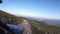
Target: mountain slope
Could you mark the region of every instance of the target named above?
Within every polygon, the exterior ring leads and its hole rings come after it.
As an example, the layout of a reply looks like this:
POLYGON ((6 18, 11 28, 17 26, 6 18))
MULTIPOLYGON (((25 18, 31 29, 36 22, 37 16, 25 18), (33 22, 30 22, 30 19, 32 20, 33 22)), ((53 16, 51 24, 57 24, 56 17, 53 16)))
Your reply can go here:
POLYGON ((32 34, 60 34, 60 28, 53 26, 51 26, 43 22, 34 20, 28 20, 31 26, 32 32, 32 34))
POLYGON ((18 17, 11 14, 5 12, 1 10, 0 11, 0 18, 4 19, 2 18, 6 19, 2 22, 12 24, 16 24, 16 25, 23 21, 23 19, 27 20, 27 21, 30 25, 31 26, 32 34, 60 34, 60 28, 53 26, 51 26, 41 21, 34 20, 30 20, 26 18, 22 17, 18 17))
POLYGON ((0 18, 5 20, 2 22, 12 24, 17 24, 22 21, 22 18, 16 16, 5 12, 1 10, 0 11, 0 18))

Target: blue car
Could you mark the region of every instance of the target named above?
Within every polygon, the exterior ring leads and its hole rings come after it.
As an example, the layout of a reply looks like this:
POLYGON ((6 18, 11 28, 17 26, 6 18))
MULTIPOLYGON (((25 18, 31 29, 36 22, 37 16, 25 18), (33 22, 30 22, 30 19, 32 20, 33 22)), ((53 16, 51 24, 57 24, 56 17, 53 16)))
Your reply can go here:
POLYGON ((22 34, 23 30, 23 27, 22 26, 18 26, 10 24, 7 24, 10 29, 14 32, 16 33, 14 34, 22 34))
POLYGON ((18 26, 10 24, 5 24, 0 21, 0 34, 22 34, 23 32, 23 27, 22 26, 18 26))
POLYGON ((2 19, 0 17, 0 34, 8 34, 6 33, 13 34, 22 34, 23 30, 23 27, 22 26, 18 26, 11 24, 7 24, 3 23, 2 19))

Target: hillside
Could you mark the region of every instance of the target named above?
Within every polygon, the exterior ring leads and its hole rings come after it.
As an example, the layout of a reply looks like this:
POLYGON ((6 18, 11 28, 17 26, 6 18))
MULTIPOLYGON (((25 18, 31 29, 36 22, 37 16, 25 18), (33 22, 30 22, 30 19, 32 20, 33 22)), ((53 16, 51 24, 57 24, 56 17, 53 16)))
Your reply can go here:
POLYGON ((33 20, 28 20, 31 26, 32 32, 32 34, 60 34, 60 28, 53 26, 51 26, 43 22, 34 20, 32 21, 33 20))
POLYGON ((1 10, 0 11, 0 18, 3 19, 4 24, 5 23, 13 24, 17 24, 22 21, 22 18, 16 16, 8 13, 1 10))
POLYGON ((0 11, 0 18, 4 19, 3 23, 4 21, 4 23, 15 24, 16 25, 22 22, 24 18, 26 21, 27 19, 27 21, 30 25, 31 26, 32 34, 60 34, 60 28, 53 26, 51 26, 41 21, 34 20, 30 20, 26 18, 22 17, 18 17, 14 15, 7 13, 1 10, 0 11))

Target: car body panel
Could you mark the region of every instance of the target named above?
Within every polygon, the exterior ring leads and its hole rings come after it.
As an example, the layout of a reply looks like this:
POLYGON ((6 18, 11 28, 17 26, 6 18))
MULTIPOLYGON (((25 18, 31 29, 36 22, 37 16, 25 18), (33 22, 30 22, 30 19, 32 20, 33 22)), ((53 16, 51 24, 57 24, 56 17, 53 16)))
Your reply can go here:
POLYGON ((22 34, 23 30, 23 27, 21 26, 11 25, 13 24, 7 24, 10 29, 17 34, 22 34))

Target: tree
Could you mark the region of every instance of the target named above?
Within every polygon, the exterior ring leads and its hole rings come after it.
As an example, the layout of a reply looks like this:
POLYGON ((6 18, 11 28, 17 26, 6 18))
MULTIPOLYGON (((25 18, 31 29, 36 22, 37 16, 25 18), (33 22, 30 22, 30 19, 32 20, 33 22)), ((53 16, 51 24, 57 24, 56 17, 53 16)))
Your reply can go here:
POLYGON ((0 4, 1 3, 4 1, 0 0, 0 4))

